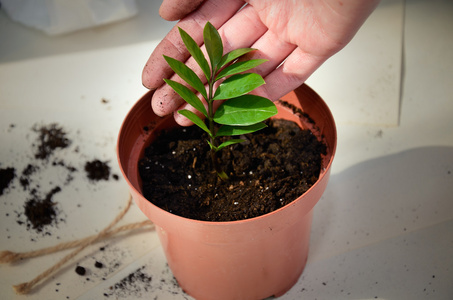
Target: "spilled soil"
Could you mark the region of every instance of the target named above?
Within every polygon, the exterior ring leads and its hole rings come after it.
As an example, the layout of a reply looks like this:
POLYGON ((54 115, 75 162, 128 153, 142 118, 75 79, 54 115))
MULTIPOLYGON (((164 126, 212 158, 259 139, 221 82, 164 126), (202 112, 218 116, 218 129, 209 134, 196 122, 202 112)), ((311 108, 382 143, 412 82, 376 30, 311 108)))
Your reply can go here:
POLYGON ((129 274, 121 280, 110 287, 110 293, 104 293, 104 296, 107 297, 111 295, 115 295, 117 299, 120 298, 129 298, 133 295, 137 296, 141 296, 147 292, 151 286, 152 277, 145 272, 144 271, 144 265, 129 274))
POLYGON ((72 143, 67 137, 66 133, 62 127, 55 123, 53 123, 47 126, 39 126, 35 125, 33 128, 34 131, 39 134, 37 141, 38 141, 37 148, 35 152, 35 159, 48 159, 54 152, 57 148, 63 149, 68 147, 72 143))
POLYGON ((100 161, 99 159, 95 159, 95 160, 86 162, 84 168, 86 172, 88 179, 92 180, 93 181, 105 180, 109 180, 110 176, 110 168, 107 162, 100 161))
MULTIPOLYGON (((15 211, 17 224, 26 226, 27 230, 31 230, 44 235, 51 235, 47 228, 57 226, 59 222, 65 222, 65 216, 58 202, 54 201, 54 196, 62 191, 71 184, 78 169, 70 164, 71 162, 66 161, 61 151, 73 145, 73 141, 69 136, 66 130, 60 125, 56 123, 48 124, 36 124, 31 128, 31 132, 36 136, 34 140, 29 146, 32 151, 33 156, 27 158, 28 162, 22 169, 12 166, 3 167, 0 162, 0 196, 2 196, 14 188, 18 187, 27 192, 27 196, 23 201, 23 209, 15 211), (52 185, 47 191, 42 184, 45 179, 45 172, 51 170, 60 172, 63 176, 58 183, 52 183, 52 185), (14 185, 17 180, 18 186, 14 185)), ((92 183, 102 180, 118 179, 117 174, 111 174, 111 170, 108 161, 102 161, 97 159, 81 162, 84 167, 86 177, 92 183)), ((10 130, 12 130, 17 126, 10 124, 10 130)), ((78 147, 73 151, 78 152, 78 147)))
POLYGON ((11 182, 12 182, 16 175, 14 174, 16 173, 15 169, 11 167, 7 167, 7 168, 0 169, 0 196, 7 190, 11 182))

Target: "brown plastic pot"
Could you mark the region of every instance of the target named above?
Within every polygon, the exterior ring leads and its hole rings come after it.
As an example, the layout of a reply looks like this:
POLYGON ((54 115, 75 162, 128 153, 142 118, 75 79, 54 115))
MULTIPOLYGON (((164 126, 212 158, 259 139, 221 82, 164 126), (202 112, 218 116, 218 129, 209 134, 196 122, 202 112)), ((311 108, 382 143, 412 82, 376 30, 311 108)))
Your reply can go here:
POLYGON ((324 101, 308 86, 303 85, 282 98, 309 115, 311 120, 294 113, 294 109, 278 104, 279 114, 275 117, 293 120, 303 127, 310 128, 317 137, 327 143, 328 152, 323 161, 323 169, 317 182, 305 193, 286 206, 269 214, 247 220, 227 222, 208 222, 189 219, 174 215, 154 205, 141 195, 141 180, 138 173, 138 160, 142 157, 144 150, 155 138, 158 131, 169 126, 176 126, 172 116, 161 118, 152 113, 150 102, 152 91, 145 94, 132 108, 126 117, 120 130, 117 148, 118 161, 124 177, 129 185, 131 193, 137 205, 150 220, 154 223, 169 265, 175 277, 183 290, 197 299, 262 299, 272 296, 279 296, 285 293, 296 283, 304 268, 307 260, 313 208, 320 198, 326 188, 336 147, 336 127, 331 113, 324 101))

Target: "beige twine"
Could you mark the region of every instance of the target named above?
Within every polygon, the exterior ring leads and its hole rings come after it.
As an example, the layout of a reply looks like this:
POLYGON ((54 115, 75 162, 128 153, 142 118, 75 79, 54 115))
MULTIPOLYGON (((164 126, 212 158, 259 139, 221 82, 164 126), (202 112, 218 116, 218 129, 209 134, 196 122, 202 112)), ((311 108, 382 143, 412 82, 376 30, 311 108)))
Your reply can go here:
POLYGON ((68 242, 64 242, 47 248, 26 252, 19 253, 8 251, 0 251, 0 263, 11 263, 21 259, 30 258, 53 253, 70 248, 79 247, 64 257, 57 263, 40 274, 30 281, 17 285, 13 286, 14 290, 19 294, 28 294, 35 285, 42 280, 46 279, 51 274, 60 268, 84 249, 91 244, 100 240, 114 235, 121 232, 149 226, 153 226, 152 222, 148 220, 140 222, 125 225, 112 230, 112 229, 124 216, 128 211, 132 203, 132 197, 130 196, 126 206, 107 227, 97 234, 81 239, 68 242))

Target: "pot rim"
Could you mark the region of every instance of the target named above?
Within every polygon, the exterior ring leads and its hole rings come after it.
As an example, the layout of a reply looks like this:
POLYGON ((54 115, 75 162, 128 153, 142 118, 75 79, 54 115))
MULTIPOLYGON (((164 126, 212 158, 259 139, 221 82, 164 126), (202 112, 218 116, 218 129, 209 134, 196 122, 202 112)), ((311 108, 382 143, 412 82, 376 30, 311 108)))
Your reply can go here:
MULTIPOLYGON (((323 99, 312 89, 307 84, 303 84, 289 93, 289 94, 304 90, 309 93, 313 94, 322 107, 327 117, 332 121, 333 141, 332 145, 328 145, 330 158, 325 166, 323 166, 321 173, 317 181, 304 193, 295 199, 290 203, 278 209, 264 215, 259 216, 247 219, 232 221, 207 221, 187 218, 169 212, 159 207, 147 200, 160 214, 170 215, 182 222, 189 222, 192 224, 198 224, 206 226, 219 226, 238 225, 256 222, 260 222, 272 216, 281 214, 284 211, 290 207, 296 205, 304 198, 311 194, 316 188, 325 188, 328 179, 335 154, 337 145, 337 131, 335 122, 332 114, 329 108, 323 99)), ((149 98, 153 91, 148 91, 135 102, 124 118, 121 125, 117 140, 116 148, 117 160, 123 177, 129 186, 135 193, 141 195, 144 199, 142 192, 135 187, 131 182, 124 168, 120 153, 121 141, 123 137, 126 125, 131 117, 131 114, 141 102, 149 98)), ((163 123, 168 118, 173 118, 172 114, 158 119, 161 121, 157 124, 163 123)), ((321 138, 325 135, 321 133, 321 138)), ((284 100, 285 96, 281 98, 284 100)), ((307 212, 312 210, 310 208, 307 212)))

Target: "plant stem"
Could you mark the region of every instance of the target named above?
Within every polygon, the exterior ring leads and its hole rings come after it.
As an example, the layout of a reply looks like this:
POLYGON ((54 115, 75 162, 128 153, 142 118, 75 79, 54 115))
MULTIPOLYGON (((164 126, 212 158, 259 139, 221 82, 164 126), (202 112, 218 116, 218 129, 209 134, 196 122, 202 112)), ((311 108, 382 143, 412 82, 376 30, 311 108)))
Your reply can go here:
POLYGON ((215 72, 213 69, 209 83, 208 97, 207 101, 208 105, 208 127, 211 133, 210 138, 211 145, 212 145, 210 150, 213 167, 219 177, 223 180, 228 180, 228 176, 221 168, 219 164, 217 154, 216 155, 217 150, 217 146, 215 138, 216 131, 215 124, 213 118, 214 114, 213 103, 214 102, 213 97, 213 89, 215 72))

